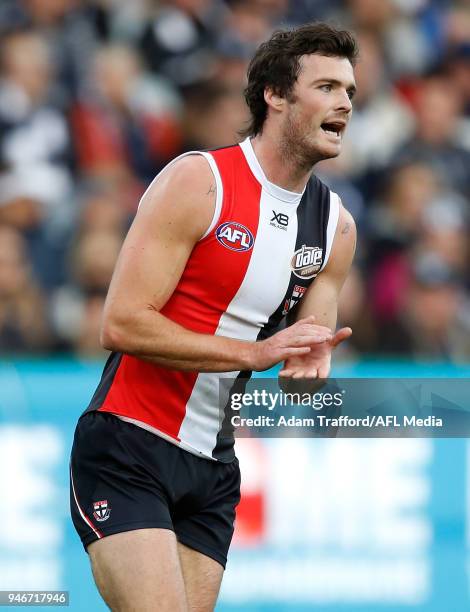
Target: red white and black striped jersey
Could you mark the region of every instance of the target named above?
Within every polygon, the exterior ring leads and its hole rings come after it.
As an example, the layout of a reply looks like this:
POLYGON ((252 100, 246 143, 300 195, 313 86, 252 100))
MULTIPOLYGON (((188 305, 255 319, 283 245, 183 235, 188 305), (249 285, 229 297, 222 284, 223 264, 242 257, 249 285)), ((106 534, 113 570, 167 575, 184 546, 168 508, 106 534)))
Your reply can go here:
MULTIPOLYGON (((302 194, 290 192, 268 181, 256 157, 250 139, 241 143, 209 152, 190 152, 183 155, 200 154, 206 158, 214 175, 217 189, 215 212, 210 226, 194 248, 174 292, 161 311, 163 315, 194 332, 252 341, 263 340, 274 332, 284 317, 302 298, 307 288, 327 263, 339 216, 339 198, 313 175, 302 194)), ((110 412, 157 434, 187 450, 201 456, 227 462, 234 458, 234 437, 223 438, 221 434, 224 411, 220 409, 219 388, 220 374, 180 371, 153 364, 130 355, 112 353, 107 362, 101 380, 88 409, 110 412)), ((232 372, 228 374, 240 382, 249 378, 250 372, 232 372)))

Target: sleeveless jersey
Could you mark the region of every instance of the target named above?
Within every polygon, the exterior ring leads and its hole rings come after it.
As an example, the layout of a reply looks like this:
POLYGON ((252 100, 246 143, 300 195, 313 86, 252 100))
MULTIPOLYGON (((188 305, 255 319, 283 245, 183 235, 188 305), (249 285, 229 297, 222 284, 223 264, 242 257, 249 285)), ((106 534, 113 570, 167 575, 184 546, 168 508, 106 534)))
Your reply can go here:
MULTIPOLYGON (((339 216, 339 198, 313 175, 302 194, 290 192, 268 181, 256 157, 250 139, 241 143, 209 152, 190 152, 182 155, 198 154, 205 155, 214 175, 217 189, 215 212, 210 227, 195 246, 174 292, 161 311, 163 315, 194 332, 250 341, 263 340, 274 332, 287 314, 302 298, 309 286, 328 261, 339 216)), ((180 371, 153 364, 133 356, 114 352, 107 361, 101 380, 86 412, 93 410, 109 412, 165 438, 186 450, 208 459, 230 462, 234 456, 234 436, 223 437, 221 433, 224 417, 219 396, 219 383, 221 374, 180 371)), ((246 384, 251 372, 230 372, 235 384, 246 384)))

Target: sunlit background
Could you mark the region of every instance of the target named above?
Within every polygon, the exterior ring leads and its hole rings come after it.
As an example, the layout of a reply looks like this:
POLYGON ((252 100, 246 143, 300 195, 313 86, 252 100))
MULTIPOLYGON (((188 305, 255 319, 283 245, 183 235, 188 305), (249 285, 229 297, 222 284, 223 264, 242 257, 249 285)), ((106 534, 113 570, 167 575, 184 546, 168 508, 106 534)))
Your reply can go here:
MULTIPOLYGON (((347 376, 466 376, 470 365, 469 249, 470 147, 470 1, 460 0, 0 0, 0 589, 68 589, 73 612, 106 609, 95 593, 86 556, 68 518, 67 458, 75 424, 97 383, 105 356, 97 340, 105 294, 119 249, 146 185, 169 160, 186 150, 214 148, 235 142, 248 114, 242 96, 247 64, 255 49, 276 28, 322 19, 355 31, 361 48, 354 113, 340 158, 320 164, 316 172, 341 198, 358 223, 359 241, 355 264, 343 290, 338 322, 353 327, 354 336, 336 355, 335 374, 347 376)), ((470 607, 470 502, 468 498, 470 445, 466 440, 243 440, 238 440, 244 495, 218 609, 222 612, 280 610, 462 612, 470 607)))

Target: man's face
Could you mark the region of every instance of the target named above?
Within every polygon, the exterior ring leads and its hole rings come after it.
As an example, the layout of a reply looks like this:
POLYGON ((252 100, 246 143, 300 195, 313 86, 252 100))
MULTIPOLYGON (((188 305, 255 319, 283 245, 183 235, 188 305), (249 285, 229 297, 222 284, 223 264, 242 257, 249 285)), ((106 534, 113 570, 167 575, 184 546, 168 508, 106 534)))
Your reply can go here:
POLYGON ((352 65, 347 58, 331 57, 315 54, 301 57, 301 70, 292 92, 286 99, 283 130, 285 144, 296 149, 296 153, 308 163, 312 164, 324 159, 336 157, 340 154, 344 131, 352 113, 352 105, 351 101, 356 89, 352 65))

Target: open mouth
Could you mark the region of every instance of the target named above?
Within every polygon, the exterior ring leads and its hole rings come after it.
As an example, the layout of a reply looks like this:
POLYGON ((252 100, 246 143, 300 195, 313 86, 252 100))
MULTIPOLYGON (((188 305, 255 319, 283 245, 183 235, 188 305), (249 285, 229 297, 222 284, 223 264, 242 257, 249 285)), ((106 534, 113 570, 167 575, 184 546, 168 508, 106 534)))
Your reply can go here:
POLYGON ((321 125, 322 130, 323 130, 326 134, 337 137, 339 138, 341 134, 344 129, 344 124, 340 123, 330 122, 326 122, 321 125))

